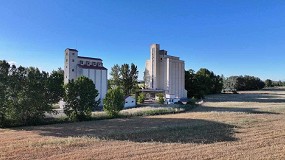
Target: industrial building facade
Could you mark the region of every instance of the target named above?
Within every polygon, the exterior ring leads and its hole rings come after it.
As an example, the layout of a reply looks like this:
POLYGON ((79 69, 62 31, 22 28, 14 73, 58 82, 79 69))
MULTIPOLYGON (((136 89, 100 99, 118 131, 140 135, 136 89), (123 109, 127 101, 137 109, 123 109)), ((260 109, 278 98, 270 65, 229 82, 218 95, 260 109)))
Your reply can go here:
POLYGON ((144 75, 145 85, 146 89, 159 90, 164 90, 167 97, 180 98, 187 97, 187 92, 185 89, 185 66, 184 61, 180 60, 179 57, 172 56, 168 55, 166 50, 160 50, 160 45, 158 44, 152 44, 150 48, 150 59, 146 61, 146 66, 144 75))

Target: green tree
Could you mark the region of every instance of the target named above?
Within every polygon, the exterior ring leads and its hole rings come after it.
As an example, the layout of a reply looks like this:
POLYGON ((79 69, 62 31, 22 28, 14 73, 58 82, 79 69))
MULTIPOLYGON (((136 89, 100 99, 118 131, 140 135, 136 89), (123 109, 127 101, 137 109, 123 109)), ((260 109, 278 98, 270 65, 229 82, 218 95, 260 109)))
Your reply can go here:
POLYGON ((45 112, 52 112, 52 102, 51 100, 47 98, 49 94, 46 86, 46 82, 48 78, 48 73, 44 72, 42 72, 37 68, 31 67, 26 69, 26 74, 25 81, 21 84, 23 88, 19 91, 17 99, 17 111, 16 111, 19 116, 20 120, 26 124, 35 124, 43 120, 45 112))
POLYGON ((5 61, 0 61, 0 127, 5 125, 7 117, 7 112, 8 108, 7 103, 7 91, 9 78, 8 76, 10 65, 4 60, 5 61))
POLYGON ((95 100, 95 99, 99 94, 95 87, 95 85, 92 80, 86 77, 79 77, 78 79, 74 81, 70 81, 69 83, 65 85, 65 91, 64 100, 66 103, 64 109, 64 113, 72 120, 80 121, 85 120, 91 118, 92 112, 96 106, 97 107, 100 103, 100 98, 99 100, 95 100))
POLYGON ((198 98, 202 98, 205 96, 203 95, 220 93, 223 87, 223 78, 218 75, 216 75, 211 71, 205 68, 201 68, 197 73, 193 72, 195 71, 191 69, 187 71, 185 71, 185 88, 187 91, 187 97, 191 98, 193 97, 198 98))
POLYGON ((164 104, 165 100, 164 99, 164 95, 162 93, 158 93, 157 95, 158 99, 157 102, 160 104, 164 104))
POLYGON ((135 88, 137 88, 138 74, 137 66, 132 63, 131 66, 128 64, 124 64, 120 66, 116 64, 111 69, 111 73, 110 73, 112 77, 110 83, 110 85, 115 86, 110 88, 118 87, 122 89, 125 96, 130 95, 135 88))
POLYGON ((50 102, 55 103, 59 102, 59 100, 63 98, 64 94, 64 71, 60 68, 56 71, 52 71, 51 75, 48 77, 47 82, 48 95, 50 102))
POLYGON ((8 125, 27 125, 40 123, 44 118, 46 112, 52 112, 51 102, 48 97, 48 93, 46 84, 48 76, 47 72, 42 72, 37 68, 32 67, 28 68, 20 67, 13 66, 10 67, 9 74, 9 83, 7 83, 7 95, 6 99, 7 105, 6 104, 8 125))
POLYGON ((265 79, 265 83, 264 81, 266 87, 272 87, 273 85, 272 80, 268 79, 266 81, 265 79))
POLYGON ((109 85, 110 83, 110 88, 117 87, 121 85, 120 66, 118 64, 114 65, 111 69, 111 70, 110 74, 112 78, 110 80, 109 85))
POLYGON ((224 87, 227 88, 234 90, 240 91, 247 90, 256 90, 264 88, 265 84, 263 81, 262 81, 257 77, 245 75, 246 76, 232 76, 228 78, 224 81, 224 87))
POLYGON ((111 89, 107 92, 106 96, 103 101, 103 108, 106 113, 112 117, 114 117, 118 116, 118 114, 124 107, 124 95, 120 88, 114 88, 116 89, 111 89))
POLYGON ((145 93, 140 93, 138 97, 138 103, 142 104, 143 102, 144 104, 145 98, 145 93))

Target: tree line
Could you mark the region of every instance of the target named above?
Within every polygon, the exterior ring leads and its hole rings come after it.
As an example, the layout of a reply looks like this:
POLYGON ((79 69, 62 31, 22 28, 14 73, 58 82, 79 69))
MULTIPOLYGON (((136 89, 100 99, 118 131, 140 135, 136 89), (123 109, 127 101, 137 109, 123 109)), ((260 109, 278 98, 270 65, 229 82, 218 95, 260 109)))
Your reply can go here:
POLYGON ((252 76, 246 75, 244 76, 231 76, 227 78, 224 79, 224 88, 227 89, 233 89, 238 91, 253 90, 257 90, 261 89, 265 87, 265 84, 260 78, 252 76))
POLYGON ((265 82, 265 86, 268 87, 272 87, 285 86, 285 82, 283 81, 284 82, 280 81, 274 81, 270 79, 266 79, 265 82))
POLYGON ((46 113, 56 113, 53 109, 53 105, 58 103, 61 99, 64 100, 65 104, 63 109, 69 120, 76 121, 89 120, 92 116, 92 111, 99 106, 100 102, 103 102, 103 109, 109 115, 113 117, 118 115, 119 111, 123 109, 124 105, 124 97, 130 94, 137 84, 137 79, 138 75, 137 66, 130 64, 116 65, 112 68, 114 77, 111 81, 112 88, 109 89, 104 100, 96 98, 99 94, 92 80, 86 77, 79 77, 75 80, 69 81, 69 83, 64 86, 64 71, 60 69, 51 72, 51 74, 34 67, 26 67, 11 65, 6 61, 0 61, 0 127, 4 127, 26 125, 44 124, 46 113))
POLYGON ((185 71, 185 88, 187 91, 187 97, 190 98, 204 98, 204 96, 210 94, 214 94, 229 91, 235 92, 238 91, 253 90, 257 90, 261 89, 265 87, 284 86, 285 86, 285 82, 279 81, 273 81, 269 79, 263 81, 259 78, 254 76, 244 75, 246 76, 232 76, 225 78, 222 74, 221 76, 217 75, 212 71, 209 70, 205 68, 201 68, 196 73, 194 70, 190 69, 187 71, 185 71))
MULTIPOLYGON (((64 74, 62 69, 49 73, 34 67, 26 67, 11 65, 4 60, 0 62, 0 126, 9 126, 28 125, 40 123, 44 121, 45 113, 54 113, 53 105, 57 103, 62 99, 66 102, 64 108, 64 112, 70 120, 74 120, 78 121, 90 119, 92 115, 92 111, 102 102, 104 111, 113 117, 118 115, 119 111, 123 109, 124 105, 124 97, 129 95, 135 93, 138 88, 138 73, 137 66, 133 64, 114 65, 111 69, 111 78, 108 82, 108 91, 105 99, 101 100, 96 98, 99 94, 92 80, 86 77, 80 77, 75 80, 70 81, 68 84, 64 85, 64 74)), ((220 93, 224 89, 237 90, 235 91, 246 90, 254 90, 261 89, 266 86, 268 87, 285 85, 280 81, 276 82, 268 79, 264 82, 257 77, 251 76, 233 76, 226 78, 215 73, 205 68, 202 68, 196 72, 191 69, 185 72, 185 86, 188 98, 204 98, 204 95, 220 93)), ((142 103, 145 99, 145 95, 138 95, 138 101, 142 103)))
POLYGON ((208 94, 212 94, 221 93, 221 91, 223 88, 223 79, 221 76, 217 75, 215 75, 213 71, 209 71, 209 70, 205 68, 202 68, 195 73, 195 71, 191 69, 187 71, 185 71, 185 88, 187 91, 187 96, 188 98, 192 98, 192 97, 200 99, 200 98, 204 98, 204 96, 208 94))
POLYGON ((34 67, 30 67, 26 68, 21 66, 17 67, 15 65, 11 65, 5 61, 0 61, 0 126, 11 126, 27 124, 33 124, 40 123, 45 115, 46 112, 53 113, 52 105, 60 100, 63 95, 64 91, 62 86, 63 84, 63 72, 60 68, 58 71, 54 71, 50 74, 46 72, 40 70, 34 67))

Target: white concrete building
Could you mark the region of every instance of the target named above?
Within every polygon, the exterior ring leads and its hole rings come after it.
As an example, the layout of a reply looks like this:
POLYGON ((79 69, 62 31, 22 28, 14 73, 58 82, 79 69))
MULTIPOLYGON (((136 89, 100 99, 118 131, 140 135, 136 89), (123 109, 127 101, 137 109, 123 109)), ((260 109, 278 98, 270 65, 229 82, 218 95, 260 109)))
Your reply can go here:
POLYGON ((180 60, 179 57, 172 56, 168 55, 166 50, 160 50, 160 45, 158 44, 152 44, 150 48, 150 60, 147 60, 146 63, 145 76, 144 74, 145 85, 147 89, 160 90, 164 90, 166 95, 172 95, 172 97, 178 98, 187 97, 187 92, 185 89, 185 66, 184 61, 180 60))
POLYGON ((78 56, 78 51, 75 49, 71 49, 67 48, 64 53, 65 54, 64 71, 64 82, 65 84, 69 82, 70 80, 74 80, 79 77, 83 76, 87 77, 92 80, 95 85, 97 90, 98 90, 99 94, 96 100, 101 99, 101 106, 102 104, 103 99, 104 99, 107 92, 107 69, 103 66, 102 59, 98 58, 94 58, 88 57, 78 56))

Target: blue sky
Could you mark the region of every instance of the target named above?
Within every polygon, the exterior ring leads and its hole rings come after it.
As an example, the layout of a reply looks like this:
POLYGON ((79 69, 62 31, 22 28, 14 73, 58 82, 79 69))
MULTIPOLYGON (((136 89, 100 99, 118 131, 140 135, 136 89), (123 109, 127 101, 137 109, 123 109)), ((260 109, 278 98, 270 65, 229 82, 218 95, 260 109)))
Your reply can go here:
POLYGON ((142 79, 146 60, 149 58, 149 48, 151 43, 159 43, 162 49, 168 50, 168 54, 178 56, 185 61, 185 69, 192 69, 196 71, 202 67, 213 71, 217 74, 226 76, 237 75, 250 75, 257 76, 262 79, 285 80, 285 0, 279 0, 178 0, 0 0, 0 59, 16 62, 17 65, 28 66, 34 66, 46 71, 51 71, 63 66, 64 60, 64 49, 69 48, 75 48, 79 50, 79 55, 102 58, 105 66, 109 69, 115 64, 134 63, 138 66, 140 72, 139 78, 142 79))

